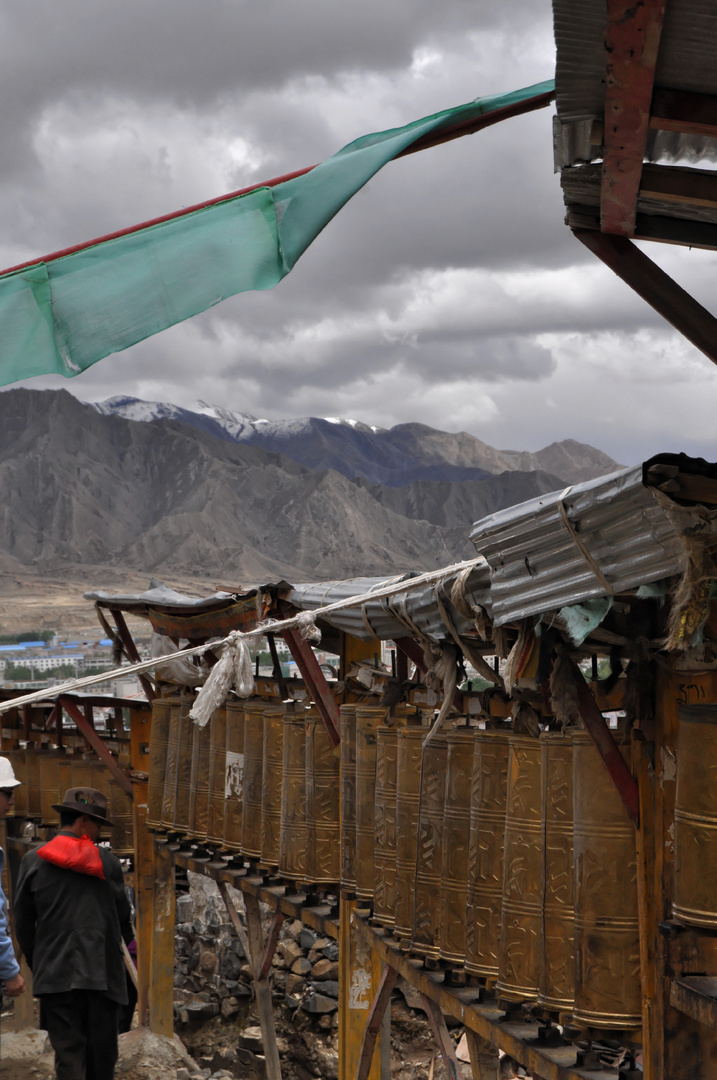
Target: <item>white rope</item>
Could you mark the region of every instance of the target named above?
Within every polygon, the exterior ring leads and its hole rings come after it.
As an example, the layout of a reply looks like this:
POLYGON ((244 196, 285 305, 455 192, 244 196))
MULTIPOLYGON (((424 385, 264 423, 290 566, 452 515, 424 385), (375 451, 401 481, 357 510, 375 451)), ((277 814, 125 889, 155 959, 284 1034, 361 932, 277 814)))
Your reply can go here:
MULTIPOLYGON (((394 579, 391 584, 362 594, 341 600, 309 612, 302 612, 283 620, 266 619, 252 630, 239 634, 244 641, 273 632, 280 632, 286 629, 301 628, 306 625, 308 615, 313 619, 337 611, 358 607, 372 600, 389 597, 435 583, 467 568, 486 565, 486 560, 480 556, 475 559, 455 564, 408 579, 403 580, 397 584, 394 579)), ((4 701, 0 703, 0 714, 22 705, 34 702, 51 700, 62 694, 66 694, 106 682, 114 678, 141 673, 154 669, 157 663, 155 658, 81 678, 4 701)), ((233 631, 226 637, 209 641, 204 644, 177 651, 172 656, 173 660, 188 657, 200 656, 227 644, 233 635, 241 632, 233 631)))

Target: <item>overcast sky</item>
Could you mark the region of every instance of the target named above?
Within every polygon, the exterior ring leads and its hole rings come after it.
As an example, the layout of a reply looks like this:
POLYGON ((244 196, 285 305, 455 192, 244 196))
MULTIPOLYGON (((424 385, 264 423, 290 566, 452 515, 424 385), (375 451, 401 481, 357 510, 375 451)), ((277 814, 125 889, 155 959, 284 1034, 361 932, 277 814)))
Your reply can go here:
MULTIPOLYGON (((534 450, 564 437, 589 442, 627 464, 662 450, 683 450, 715 459, 714 418, 717 408, 717 369, 580 245, 565 226, 559 180, 553 173, 550 108, 389 164, 343 209, 279 286, 270 292, 242 294, 123 353, 107 358, 73 380, 42 376, 23 384, 38 389, 63 387, 86 401, 124 394, 191 407, 201 400, 260 417, 345 416, 386 427, 413 420, 449 431, 466 430, 495 447, 534 450)), ((358 136, 407 122, 479 97, 513 90, 554 76, 550 0, 365 0, 360 4, 326 0, 57 0, 9 1, 0 7, 0 188, 0 265, 8 266, 324 159, 358 136)), ((648 253, 709 307, 717 265, 715 254, 651 244, 648 253)))

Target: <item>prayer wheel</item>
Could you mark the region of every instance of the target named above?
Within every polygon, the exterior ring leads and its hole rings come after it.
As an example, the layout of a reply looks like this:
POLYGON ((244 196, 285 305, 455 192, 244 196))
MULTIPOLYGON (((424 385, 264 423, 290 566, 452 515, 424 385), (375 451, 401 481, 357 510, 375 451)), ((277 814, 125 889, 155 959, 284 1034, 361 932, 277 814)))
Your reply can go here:
POLYGON ((376 730, 387 719, 387 708, 358 706, 356 710, 356 896, 359 901, 369 903, 373 901, 374 865, 374 832, 376 781, 376 730))
POLYGON ((167 762, 162 802, 161 827, 186 833, 189 822, 189 806, 192 759, 193 734, 192 729, 194 725, 189 715, 194 699, 193 695, 175 695, 170 698, 170 716, 167 746, 167 762))
POLYGON ((306 873, 306 712, 303 707, 296 711, 287 706, 283 720, 283 782, 281 796, 281 808, 279 870, 281 876, 295 880, 305 879, 306 873))
POLYGON ((284 705, 265 708, 263 716, 262 802, 261 863, 263 868, 277 868, 279 864, 283 757, 284 705))
POLYGON ((436 959, 439 953, 441 898, 441 877, 443 857, 443 817, 448 746, 446 733, 439 730, 423 748, 418 822, 413 924, 411 948, 421 955, 436 959))
POLYGON ((340 880, 340 817, 339 813, 340 781, 340 765, 338 750, 334 750, 323 721, 315 709, 310 709, 306 724, 306 806, 307 828, 307 881, 326 887, 338 884, 340 880))
POLYGON ((225 797, 223 831, 223 846, 233 852, 241 852, 242 840, 244 765, 244 724, 245 708, 243 702, 233 700, 226 703, 226 765, 224 793, 225 797))
POLYGON ((543 835, 541 805, 541 747, 538 737, 510 736, 503 874, 503 897, 499 959, 499 978, 496 990, 499 997, 514 1001, 536 1000, 539 992, 539 956, 542 933, 542 889, 543 835))
POLYGON ((59 826, 59 812, 52 809, 52 804, 61 803, 64 792, 60 793, 60 764, 64 757, 63 751, 56 749, 44 749, 37 754, 40 786, 41 818, 41 824, 45 826, 59 826))
POLYGON ((356 888, 356 815, 357 811, 356 778, 356 704, 345 704, 340 707, 340 727, 341 741, 340 745, 341 821, 340 859, 341 879, 341 890, 348 895, 354 895, 356 888))
POLYGON ((147 824, 151 828, 159 828, 161 820, 164 784, 167 767, 168 737, 171 707, 169 698, 157 697, 152 704, 152 715, 149 766, 147 824))
POLYGON ((468 973, 494 979, 499 975, 499 948, 502 909, 503 863, 507 795, 509 735, 506 731, 481 731, 476 735, 472 779, 469 851, 468 896, 466 911, 466 959, 465 968, 468 973))
POLYGON ((221 847, 223 842, 224 828, 226 776, 226 732, 227 724, 226 709, 223 705, 214 714, 210 723, 209 773, 209 809, 207 829, 207 840, 221 847))
POLYGON ((572 1011, 575 994, 574 955, 573 828, 573 783, 572 740, 569 733, 544 733, 540 736, 541 750, 541 799, 544 836, 542 885, 543 905, 543 931, 540 951, 538 1003, 547 1009, 562 1012, 572 1011))
POLYGON ((34 745, 28 744, 25 751, 27 786, 27 817, 40 820, 41 816, 41 791, 38 755, 43 752, 36 749, 34 745))
POLYGON ((11 762, 14 774, 21 784, 14 789, 13 807, 8 813, 8 817, 25 818, 28 813, 28 788, 27 773, 26 752, 24 748, 15 748, 4 752, 11 762))
POLYGON ((267 703, 257 700, 245 702, 244 725, 244 776, 243 799, 242 851, 248 858, 257 860, 261 858, 262 814, 263 746, 263 714, 267 703))
MULTIPOLYGON (((131 798, 121 785, 111 776, 108 770, 104 769, 104 782, 108 786, 104 789, 108 799, 108 815, 113 824, 110 836, 110 846, 115 855, 122 857, 131 856, 134 852, 133 803, 131 798)), ((118 765, 123 770, 129 769, 131 765, 129 754, 125 752, 118 757, 118 765)))
POLYGON ((393 928, 395 921, 396 895, 396 795, 397 773, 398 733, 396 728, 382 726, 377 728, 376 759, 376 786, 374 828, 374 898, 373 915, 376 922, 388 928, 393 928))
POLYGON ((212 718, 204 727, 191 720, 191 768, 190 772, 188 825, 186 831, 188 837, 198 840, 206 840, 209 814, 209 794, 210 748, 212 718))
POLYGON ((396 844, 396 902, 394 932, 398 938, 410 938, 413 930, 413 903, 416 869, 417 835, 421 769, 422 743, 428 732, 427 728, 411 724, 399 730, 397 736, 396 844))
POLYGON ((447 737, 447 763, 443 823, 443 857, 440 890, 440 958, 456 965, 465 963, 465 941, 471 797, 475 731, 469 728, 462 728, 450 732, 447 737))
POLYGON ((623 1029, 642 1026, 635 830, 599 754, 587 732, 580 730, 573 733, 574 892, 575 902, 575 1005, 573 1017, 577 1024, 595 1028, 623 1029))
POLYGON ((714 762, 717 758, 717 705, 697 705, 680 707, 677 759, 677 776, 675 806, 675 868, 673 918, 684 924, 711 929, 717 928, 717 788, 714 782, 714 762))

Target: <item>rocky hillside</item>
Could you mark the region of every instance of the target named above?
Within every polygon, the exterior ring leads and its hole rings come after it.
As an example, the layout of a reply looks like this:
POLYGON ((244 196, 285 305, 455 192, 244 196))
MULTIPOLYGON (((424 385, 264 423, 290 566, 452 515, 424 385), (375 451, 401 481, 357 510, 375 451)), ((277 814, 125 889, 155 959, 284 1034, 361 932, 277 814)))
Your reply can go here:
POLYGON ((298 461, 297 434, 275 432, 270 447, 257 438, 241 439, 172 417, 131 419, 84 404, 66 392, 15 389, 0 394, 0 480, 4 494, 0 517, 0 570, 5 576, 33 571, 48 576, 76 574, 78 568, 96 583, 101 567, 113 578, 123 571, 185 580, 192 577, 236 585, 284 578, 293 581, 428 568, 472 554, 467 535, 473 521, 493 511, 569 483, 597 457, 592 476, 616 467, 607 457, 579 444, 560 444, 529 458, 563 465, 562 471, 526 470, 527 455, 515 455, 511 469, 502 470, 505 456, 467 435, 450 435, 417 425, 403 425, 388 432, 358 431, 351 424, 311 421, 340 436, 312 444, 307 431, 301 435, 303 454, 312 464, 298 461), (347 433, 356 452, 353 459, 341 459, 347 433), (377 483, 380 465, 394 482, 377 483), (327 459, 345 467, 326 466, 327 459))

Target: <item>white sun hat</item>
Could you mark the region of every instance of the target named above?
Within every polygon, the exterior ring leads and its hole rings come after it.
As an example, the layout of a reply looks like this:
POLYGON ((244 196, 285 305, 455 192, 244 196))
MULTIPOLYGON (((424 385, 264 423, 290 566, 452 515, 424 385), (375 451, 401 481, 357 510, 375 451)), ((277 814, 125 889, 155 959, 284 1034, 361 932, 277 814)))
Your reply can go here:
POLYGON ((16 779, 10 760, 4 757, 0 757, 0 789, 6 789, 15 787, 20 785, 22 782, 16 779))

